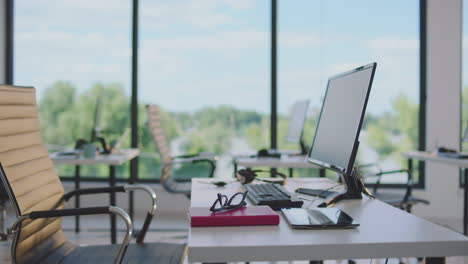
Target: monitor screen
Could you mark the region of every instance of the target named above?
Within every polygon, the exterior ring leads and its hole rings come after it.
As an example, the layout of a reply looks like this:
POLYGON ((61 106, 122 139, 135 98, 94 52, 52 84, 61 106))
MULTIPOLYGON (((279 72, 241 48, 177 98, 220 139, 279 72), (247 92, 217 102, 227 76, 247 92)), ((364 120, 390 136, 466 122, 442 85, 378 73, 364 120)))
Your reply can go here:
POLYGON ((292 108, 286 139, 287 141, 295 143, 299 143, 301 139, 303 128, 307 113, 309 102, 309 100, 302 100, 304 101, 299 101, 295 102, 292 108))
POLYGON ((329 79, 326 92, 309 155, 309 162, 334 170, 343 174, 350 173, 348 170, 353 167, 354 159, 352 154, 358 139, 361 126, 375 70, 376 62, 335 76, 329 79))

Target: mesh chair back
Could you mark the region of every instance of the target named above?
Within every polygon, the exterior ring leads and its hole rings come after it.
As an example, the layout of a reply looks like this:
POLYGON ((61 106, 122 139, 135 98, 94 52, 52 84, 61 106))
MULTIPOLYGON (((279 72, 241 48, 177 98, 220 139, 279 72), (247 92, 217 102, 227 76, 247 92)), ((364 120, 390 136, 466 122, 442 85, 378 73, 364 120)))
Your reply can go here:
POLYGON ((172 158, 169 146, 163 131, 161 124, 161 111, 159 105, 147 105, 148 125, 152 138, 158 150, 162 164, 162 170, 161 181, 163 184, 168 180, 170 173, 171 168, 170 165, 172 158))
MULTIPOLYGON (((30 87, 19 87, 4 85, 0 85, 0 161, 3 166, 6 176, 3 180, 17 215, 23 215, 33 211, 58 209, 63 207, 62 199, 64 192, 62 185, 58 177, 44 145, 40 133, 40 126, 34 88, 30 87)), ((57 249, 70 250, 61 230, 61 218, 50 218, 24 221, 13 242, 12 256, 16 263, 27 263, 38 262, 57 249)))

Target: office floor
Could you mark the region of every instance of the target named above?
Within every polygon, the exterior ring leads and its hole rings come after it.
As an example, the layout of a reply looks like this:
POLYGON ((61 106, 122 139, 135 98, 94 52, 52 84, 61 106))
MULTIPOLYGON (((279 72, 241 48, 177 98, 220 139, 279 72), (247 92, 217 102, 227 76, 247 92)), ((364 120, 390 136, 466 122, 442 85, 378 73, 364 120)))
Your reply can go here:
MULTIPOLYGON (((64 228, 66 236, 72 241, 78 244, 105 244, 109 243, 109 233, 106 231, 100 231, 99 229, 85 230, 77 234, 69 228, 64 228)), ((146 241, 151 242, 162 241, 167 242, 182 243, 186 242, 186 231, 180 230, 172 230, 170 231, 154 230, 147 234, 146 241)), ((11 238, 9 241, 0 241, 0 263, 11 263, 10 252, 11 238)), ((447 260, 447 264, 468 264, 468 257, 449 257, 447 260)), ((363 259, 361 260, 355 260, 357 264, 384 264, 386 259, 376 259, 372 260, 368 259, 363 259)), ((281 261, 279 262, 251 262, 251 264, 265 264, 269 263, 282 264, 306 264, 310 262, 306 261, 297 261, 289 262, 281 261)), ((407 264, 424 264, 424 261, 419 263, 416 258, 405 258, 401 260, 407 264)), ((349 261, 341 260, 326 260, 323 264, 347 264, 349 261)), ((98 226, 104 225, 108 223, 108 221, 106 221, 95 219, 88 220, 88 222, 93 222, 98 226)), ((400 263, 398 259, 389 259, 388 264, 398 264, 400 263)), ((65 226, 71 223, 64 223, 65 226)), ((188 263, 186 259, 184 263, 188 263)))
MULTIPOLYGON (((67 237, 76 244, 108 244, 110 240, 108 230, 109 226, 109 222, 108 218, 89 216, 80 218, 82 230, 79 234, 74 232, 74 217, 66 217, 63 221, 63 228, 67 237)), ((186 242, 188 221, 187 223, 186 217, 181 217, 178 215, 169 215, 164 212, 165 219, 158 215, 152 224, 146 237, 145 241, 150 242, 162 241, 167 242, 182 243, 186 242)), ((10 253, 11 239, 8 241, 0 241, 0 263, 11 263, 10 253)), ((462 229, 460 220, 451 221, 432 219, 431 220, 452 229, 460 231, 462 229)), ((446 264, 468 264, 468 257, 449 257, 446 264)), ((361 260, 355 260, 357 264, 385 264, 385 259, 363 259, 361 260)), ((424 264, 424 262, 418 263, 417 258, 403 258, 402 262, 408 264, 424 264)), ((134 224, 137 229, 141 225, 144 218, 144 214, 136 217, 134 224)), ((327 260, 323 264, 347 264, 348 262, 344 260, 327 260)), ((306 261, 300 261, 286 262, 272 262, 278 264, 306 264, 310 262, 306 261)), ((388 264, 399 264, 399 259, 389 259, 388 264)), ((8 215, 7 224, 13 221, 12 217, 14 214, 10 211, 8 215)), ((251 262, 251 264, 270 264, 271 262, 251 262)), ((124 226, 119 221, 117 226, 124 226)), ((122 235, 118 236, 121 240, 122 235)))

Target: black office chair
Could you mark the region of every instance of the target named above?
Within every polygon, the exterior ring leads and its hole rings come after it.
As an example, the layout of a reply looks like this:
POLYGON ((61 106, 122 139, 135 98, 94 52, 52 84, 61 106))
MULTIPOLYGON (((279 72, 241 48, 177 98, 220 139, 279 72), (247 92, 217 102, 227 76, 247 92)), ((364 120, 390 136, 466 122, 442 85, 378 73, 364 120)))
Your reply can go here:
POLYGON ((407 169, 403 169, 384 171, 378 164, 374 163, 359 165, 357 167, 359 175, 365 179, 377 178, 373 186, 372 191, 373 195, 378 199, 393 206, 397 207, 408 212, 411 212, 412 207, 417 204, 429 204, 429 201, 424 199, 418 198, 412 195, 413 182, 412 177, 412 173, 407 169), (386 190, 383 190, 379 188, 381 185, 381 181, 384 176, 395 174, 400 174, 398 173, 403 173, 407 175, 407 180, 405 184, 405 190, 402 192, 386 190))

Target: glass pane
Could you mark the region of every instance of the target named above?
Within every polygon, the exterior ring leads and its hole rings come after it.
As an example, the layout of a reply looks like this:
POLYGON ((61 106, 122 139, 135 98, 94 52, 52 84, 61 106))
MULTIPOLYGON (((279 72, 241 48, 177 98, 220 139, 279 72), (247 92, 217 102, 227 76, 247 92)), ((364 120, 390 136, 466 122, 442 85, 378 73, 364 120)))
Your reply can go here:
MULTIPOLYGON (((385 169, 392 169, 406 167, 406 161, 401 157, 400 152, 418 149, 419 75, 419 0, 377 1, 370 0, 348 1, 290 1, 280 0, 278 4, 279 14, 279 109, 282 116, 279 134, 280 146, 293 148, 297 146, 286 143, 281 136, 286 129, 288 110, 296 100, 310 99, 309 115, 304 132, 305 143, 310 145, 325 91, 328 77, 375 61, 378 65, 363 127, 360 138, 360 144, 357 161, 361 164, 377 162, 385 169)), ((390 183, 406 183, 406 176, 395 175, 385 177, 381 182, 390 183)))
MULTIPOLYGON (((131 0, 73 1, 16 0, 15 5, 15 30, 14 34, 15 46, 14 81, 16 85, 35 86, 37 93, 43 138, 50 151, 63 150, 74 147, 75 141, 80 138, 90 140, 97 97, 102 98, 102 111, 99 123, 103 137, 109 142, 117 140, 130 125, 129 99, 130 95, 130 70, 131 0)), ((109 173, 107 166, 83 166, 81 176, 107 177, 109 173)), ((73 166, 57 166, 60 176, 73 176, 73 166)), ((118 177, 128 177, 128 164, 118 167, 116 172, 118 177)), ((129 147, 129 137, 123 141, 122 147, 129 147)))
MULTIPOLYGON (((217 175, 226 177, 232 175, 231 158, 229 154, 253 151, 269 145, 269 117, 270 85, 269 81, 270 57, 270 1, 191 1, 187 0, 165 1, 142 0, 141 5, 141 20, 140 75, 139 99, 141 120, 140 127, 141 154, 139 173, 141 178, 160 178, 160 158, 144 123, 146 122, 145 104, 158 104, 163 110, 162 126, 169 143, 172 155, 193 154, 200 152, 213 152, 221 155, 217 169, 217 175)), ((207 177, 206 168, 198 168, 188 165, 176 167, 176 177, 187 178, 201 176, 207 177)))

